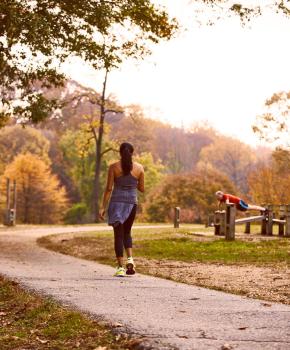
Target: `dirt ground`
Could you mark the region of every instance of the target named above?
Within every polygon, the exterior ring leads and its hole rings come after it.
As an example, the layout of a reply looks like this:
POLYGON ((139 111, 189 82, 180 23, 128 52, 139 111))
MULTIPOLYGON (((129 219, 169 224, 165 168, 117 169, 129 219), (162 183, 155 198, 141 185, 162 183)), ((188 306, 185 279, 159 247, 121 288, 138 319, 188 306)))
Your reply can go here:
POLYGON ((196 285, 208 288, 225 291, 231 293, 244 295, 251 298, 259 298, 267 301, 278 302, 290 305, 290 271, 286 266, 272 267, 241 266, 233 265, 232 266, 221 264, 207 264, 195 262, 190 263, 170 261, 164 261, 150 260, 142 258, 135 258, 140 270, 151 275, 170 279, 188 284, 196 285))

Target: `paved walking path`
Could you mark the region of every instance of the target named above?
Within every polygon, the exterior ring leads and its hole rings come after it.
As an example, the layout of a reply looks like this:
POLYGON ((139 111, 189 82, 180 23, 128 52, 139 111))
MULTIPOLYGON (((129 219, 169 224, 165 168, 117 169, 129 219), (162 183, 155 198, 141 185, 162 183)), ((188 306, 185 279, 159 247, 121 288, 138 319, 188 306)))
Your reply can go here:
POLYGON ((192 286, 152 277, 140 275, 120 279, 111 277, 114 271, 111 267, 63 255, 38 247, 36 243, 36 238, 53 233, 98 231, 105 227, 87 227, 59 227, 10 231, 0 231, 0 273, 17 280, 24 285, 37 291, 53 297, 61 302, 75 307, 121 327, 125 332, 146 337, 147 343, 158 349, 165 349, 169 348, 206 350, 217 349, 256 349, 271 350, 275 349, 286 350, 290 349, 290 307, 285 305, 265 302, 192 286))

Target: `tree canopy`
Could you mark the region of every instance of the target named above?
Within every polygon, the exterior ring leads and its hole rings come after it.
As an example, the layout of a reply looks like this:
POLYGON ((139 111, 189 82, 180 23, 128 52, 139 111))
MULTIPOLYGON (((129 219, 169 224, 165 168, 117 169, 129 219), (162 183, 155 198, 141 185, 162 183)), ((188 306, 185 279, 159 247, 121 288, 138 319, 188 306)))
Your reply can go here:
POLYGON ((15 125, 13 126, 8 126, 0 130, 0 175, 2 175, 6 166, 13 161, 14 157, 22 153, 30 153, 37 156, 43 160, 46 164, 50 164, 50 159, 48 154, 50 145, 50 143, 46 137, 42 135, 41 131, 35 129, 31 127, 21 128, 23 127, 15 125))
POLYGON ((1 94, 0 126, 5 124, 8 118, 16 114, 20 115, 23 120, 30 120, 36 122, 45 118, 56 102, 44 98, 42 89, 62 84, 64 77, 59 69, 61 65, 68 57, 76 56, 91 64, 95 69, 117 66, 123 61, 124 57, 135 56, 143 56, 148 50, 148 43, 157 43, 161 39, 169 39, 173 34, 177 26, 175 20, 170 20, 166 12, 152 3, 148 0, 121 0, 115 1, 89 0, 85 1, 79 0, 1 0, 0 5, 0 87, 1 94))

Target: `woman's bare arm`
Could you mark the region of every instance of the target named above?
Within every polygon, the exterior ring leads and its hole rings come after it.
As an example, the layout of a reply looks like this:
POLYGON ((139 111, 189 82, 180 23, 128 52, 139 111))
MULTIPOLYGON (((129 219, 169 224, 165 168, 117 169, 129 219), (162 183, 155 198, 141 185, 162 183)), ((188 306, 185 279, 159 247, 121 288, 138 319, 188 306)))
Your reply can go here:
POLYGON ((104 220, 104 218, 107 207, 111 194, 113 188, 114 180, 114 170, 113 165, 111 165, 108 171, 107 182, 103 197, 102 207, 100 211, 100 218, 104 220))
POLYGON ((145 189, 144 171, 143 167, 142 166, 141 172, 138 179, 138 190, 143 193, 144 193, 145 189))

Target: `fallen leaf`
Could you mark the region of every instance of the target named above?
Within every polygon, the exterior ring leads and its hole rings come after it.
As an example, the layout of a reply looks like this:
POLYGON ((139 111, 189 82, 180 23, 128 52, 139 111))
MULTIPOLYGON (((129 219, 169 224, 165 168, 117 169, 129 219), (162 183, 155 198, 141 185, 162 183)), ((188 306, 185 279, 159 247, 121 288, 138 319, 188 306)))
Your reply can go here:
POLYGON ((222 344, 221 350, 230 350, 234 348, 229 344, 224 344, 223 346, 222 344))
POLYGON ((36 337, 36 340, 40 342, 42 344, 46 344, 50 341, 48 340, 43 340, 38 337, 36 337))
POLYGON ((119 323, 115 323, 111 326, 115 328, 122 327, 123 327, 123 324, 119 323))

